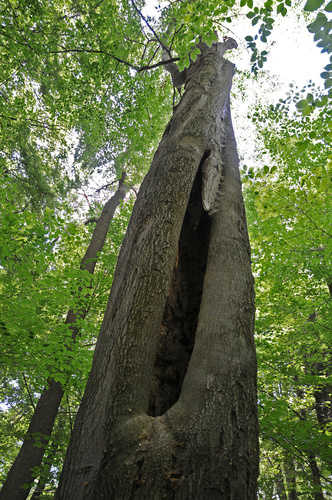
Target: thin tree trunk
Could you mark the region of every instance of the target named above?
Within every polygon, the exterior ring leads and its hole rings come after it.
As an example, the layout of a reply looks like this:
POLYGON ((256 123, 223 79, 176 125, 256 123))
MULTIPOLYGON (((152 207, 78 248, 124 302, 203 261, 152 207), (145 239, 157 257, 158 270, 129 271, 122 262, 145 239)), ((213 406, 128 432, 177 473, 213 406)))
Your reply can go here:
POLYGON ((166 130, 138 196, 121 250, 105 315, 97 343, 91 372, 77 417, 55 499, 72 500, 109 498, 113 500, 175 498, 255 500, 258 469, 258 433, 256 399, 256 361, 253 337, 254 317, 253 279, 250 268, 250 252, 235 142, 229 110, 229 98, 234 66, 222 57, 224 52, 235 45, 229 38, 224 44, 214 44, 211 49, 201 45, 202 56, 188 69, 186 90, 166 130), (173 380, 176 390, 171 390, 167 380, 173 380))
POLYGON ((298 500, 298 498, 296 486, 296 472, 294 462, 292 459, 289 458, 285 460, 284 465, 285 475, 286 479, 288 496, 288 500, 298 500))
MULTIPOLYGON (((318 421, 322 428, 324 428, 332 422, 332 384, 326 384, 328 385, 317 387, 314 393, 314 396, 316 401, 315 408, 317 416, 318 421)), ((315 374, 322 374, 328 377, 331 373, 331 369, 332 363, 331 352, 327 350, 325 353, 325 359, 321 362, 317 362, 310 364, 310 373, 315 374)), ((329 290, 330 298, 332 298, 332 283, 326 283, 329 290)), ((311 321, 315 322, 316 318, 316 313, 312 317, 311 321)))
POLYGON ((276 491, 277 489, 278 498, 281 500, 287 500, 286 492, 284 484, 284 477, 280 466, 278 466, 278 470, 276 475, 275 477, 276 491))
MULTIPOLYGON (((0 500, 25 500, 29 494, 34 478, 33 468, 40 467, 48 441, 51 435, 60 403, 64 393, 61 383, 49 378, 47 387, 45 387, 37 404, 24 440, 19 452, 7 476, 0 493, 0 500), (22 485, 30 485, 23 490, 22 485)), ((122 199, 124 199, 127 188, 124 184, 122 178, 115 194, 106 203, 98 220, 88 248, 81 262, 80 268, 93 274, 97 260, 98 253, 102 250, 110 224, 116 209, 122 199)), ((66 324, 70 325, 73 342, 79 333, 79 329, 76 325, 77 319, 85 317, 87 310, 80 310, 75 312, 71 309, 67 313, 66 324)))
MULTIPOLYGON (((315 500, 324 500, 322 489, 320 471, 316 459, 315 454, 310 450, 304 450, 308 457, 312 476, 313 480, 313 492, 315 500)), ((304 399, 304 391, 302 388, 298 387, 296 390, 297 395, 300 400, 304 399)), ((300 412, 300 416, 303 421, 307 420, 307 410, 301 407, 300 412)), ((298 382, 298 378, 294 377, 294 381, 298 382)))
POLYGON ((44 492, 45 487, 46 483, 50 477, 52 465, 57 451, 58 445, 49 450, 47 454, 46 459, 44 458, 43 470, 43 474, 39 478, 36 488, 35 488, 31 497, 31 500, 40 500, 44 492))
POLYGON ((314 488, 314 499, 317 500, 325 500, 325 498, 323 494, 323 490, 322 488, 320 471, 314 454, 309 454, 309 460, 310 466, 312 473, 314 488))
MULTIPOLYGON (((316 412, 318 421, 320 425, 324 428, 329 424, 331 424, 332 420, 332 385, 327 384, 314 392, 315 400, 316 400, 315 407, 316 412)), ((321 370, 317 372, 326 374, 326 367, 325 370, 321 370)))

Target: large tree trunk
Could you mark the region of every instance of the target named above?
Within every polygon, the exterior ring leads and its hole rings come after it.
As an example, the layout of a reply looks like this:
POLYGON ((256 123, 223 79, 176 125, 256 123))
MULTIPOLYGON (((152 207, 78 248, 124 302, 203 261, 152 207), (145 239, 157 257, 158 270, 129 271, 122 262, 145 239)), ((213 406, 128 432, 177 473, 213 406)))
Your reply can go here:
POLYGON ((256 361, 253 336, 254 320, 254 301, 253 280, 250 268, 250 252, 234 136, 230 117, 229 98, 234 66, 223 58, 224 51, 235 45, 229 40, 211 47, 201 46, 202 55, 189 69, 186 90, 166 130, 138 196, 119 257, 109 301, 97 343, 91 372, 73 432, 56 497, 63 500, 104 498, 124 500, 133 498, 152 499, 255 499, 258 470, 258 432, 256 402, 256 361))
MULTIPOLYGON (((52 433, 54 424, 64 392, 61 383, 50 378, 39 399, 35 409, 25 437, 19 452, 7 476, 0 493, 0 500, 25 500, 28 496, 35 478, 34 469, 41 465, 48 442, 52 433)), ((88 248, 81 262, 80 269, 86 270, 93 275, 99 252, 102 250, 106 238, 110 223, 119 204, 124 198, 128 188, 124 184, 124 175, 116 192, 106 203, 98 220, 88 248)), ((65 320, 71 331, 71 337, 74 342, 80 330, 76 325, 76 321, 85 317, 87 310, 81 310, 75 311, 70 309, 65 320)))

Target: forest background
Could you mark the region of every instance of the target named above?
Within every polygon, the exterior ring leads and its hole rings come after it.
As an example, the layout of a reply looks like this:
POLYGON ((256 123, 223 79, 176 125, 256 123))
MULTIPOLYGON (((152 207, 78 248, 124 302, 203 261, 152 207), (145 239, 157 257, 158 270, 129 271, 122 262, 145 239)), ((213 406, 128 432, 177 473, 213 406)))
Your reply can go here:
MULTIPOLYGON (((304 5, 290 0, 257 2, 250 0, 171 2, 159 6, 155 19, 144 10, 144 1, 81 1, 73 3, 65 0, 56 3, 29 1, 5 2, 1 7, 0 169, 1 183, 0 281, 1 389, 0 453, 2 480, 6 476, 20 448, 43 388, 52 380, 60 384, 64 392, 52 434, 45 448, 40 435, 43 463, 35 469, 35 480, 26 488, 34 498, 53 498, 76 413, 83 393, 118 254, 140 183, 148 170, 154 152, 179 96, 173 92, 169 76, 162 67, 160 50, 153 42, 175 16, 182 27, 174 38, 172 49, 181 70, 197 58, 191 44, 200 36, 208 44, 225 35, 237 38, 241 58, 249 60, 250 70, 238 68, 232 94, 233 108, 242 109, 242 118, 235 130, 239 145, 256 289, 256 342, 259 366, 258 370, 261 453, 259 492, 260 499, 322 499, 332 497, 331 458, 332 383, 331 376, 331 320, 332 264, 331 259, 332 89, 332 53, 331 20, 332 2, 310 0, 304 5), (321 88, 311 81, 303 88, 290 81, 288 89, 276 100, 277 82, 265 68, 277 39, 271 43, 274 25, 292 16, 312 34, 313 41, 326 55, 326 64, 321 70, 321 88), (116 209, 92 276, 83 258, 106 200, 116 195, 116 209), (74 322, 68 320, 68 310, 75 314, 74 322)), ((237 54, 234 50, 229 57, 236 63, 237 54)))

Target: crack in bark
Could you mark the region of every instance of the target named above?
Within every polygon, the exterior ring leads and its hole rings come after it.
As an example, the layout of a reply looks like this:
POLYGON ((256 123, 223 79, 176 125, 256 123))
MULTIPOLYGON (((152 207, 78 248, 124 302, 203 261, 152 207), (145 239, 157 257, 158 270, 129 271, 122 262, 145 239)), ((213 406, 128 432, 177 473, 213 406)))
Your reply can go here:
POLYGON ((183 222, 170 287, 168 293, 156 348, 156 357, 153 370, 149 408, 148 414, 152 416, 162 415, 178 400, 181 390, 182 384, 190 359, 193 350, 204 280, 209 242, 210 222, 209 216, 203 207, 202 198, 202 178, 203 166, 210 154, 210 149, 204 153, 194 180, 183 222))

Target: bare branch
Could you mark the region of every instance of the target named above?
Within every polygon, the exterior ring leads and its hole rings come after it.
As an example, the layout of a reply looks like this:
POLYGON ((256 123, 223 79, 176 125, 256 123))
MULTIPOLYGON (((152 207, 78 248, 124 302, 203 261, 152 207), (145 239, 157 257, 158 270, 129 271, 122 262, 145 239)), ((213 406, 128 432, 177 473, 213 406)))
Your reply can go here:
POLYGON ((30 392, 27 381, 25 375, 24 371, 23 373, 23 377, 26 389, 28 393, 31 404, 34 410, 35 410, 35 405, 30 392))
POLYGON ((157 34, 153 28, 150 24, 145 17, 138 8, 135 3, 134 0, 131 0, 131 2, 133 6, 141 18, 150 30, 153 33, 161 47, 165 48, 164 45, 157 34))
POLYGON ((181 59, 178 57, 174 58, 172 58, 166 61, 159 61, 159 62, 152 65, 149 65, 143 66, 136 70, 139 72, 145 71, 151 69, 153 69, 160 66, 163 66, 170 63, 179 61, 181 59))
POLYGON ((65 53, 88 53, 103 54, 107 55, 118 62, 122 63, 137 71, 141 70, 140 69, 139 67, 117 57, 112 54, 109 53, 102 50, 84 49, 62 49, 64 50, 54 51, 49 51, 50 54, 65 53))

